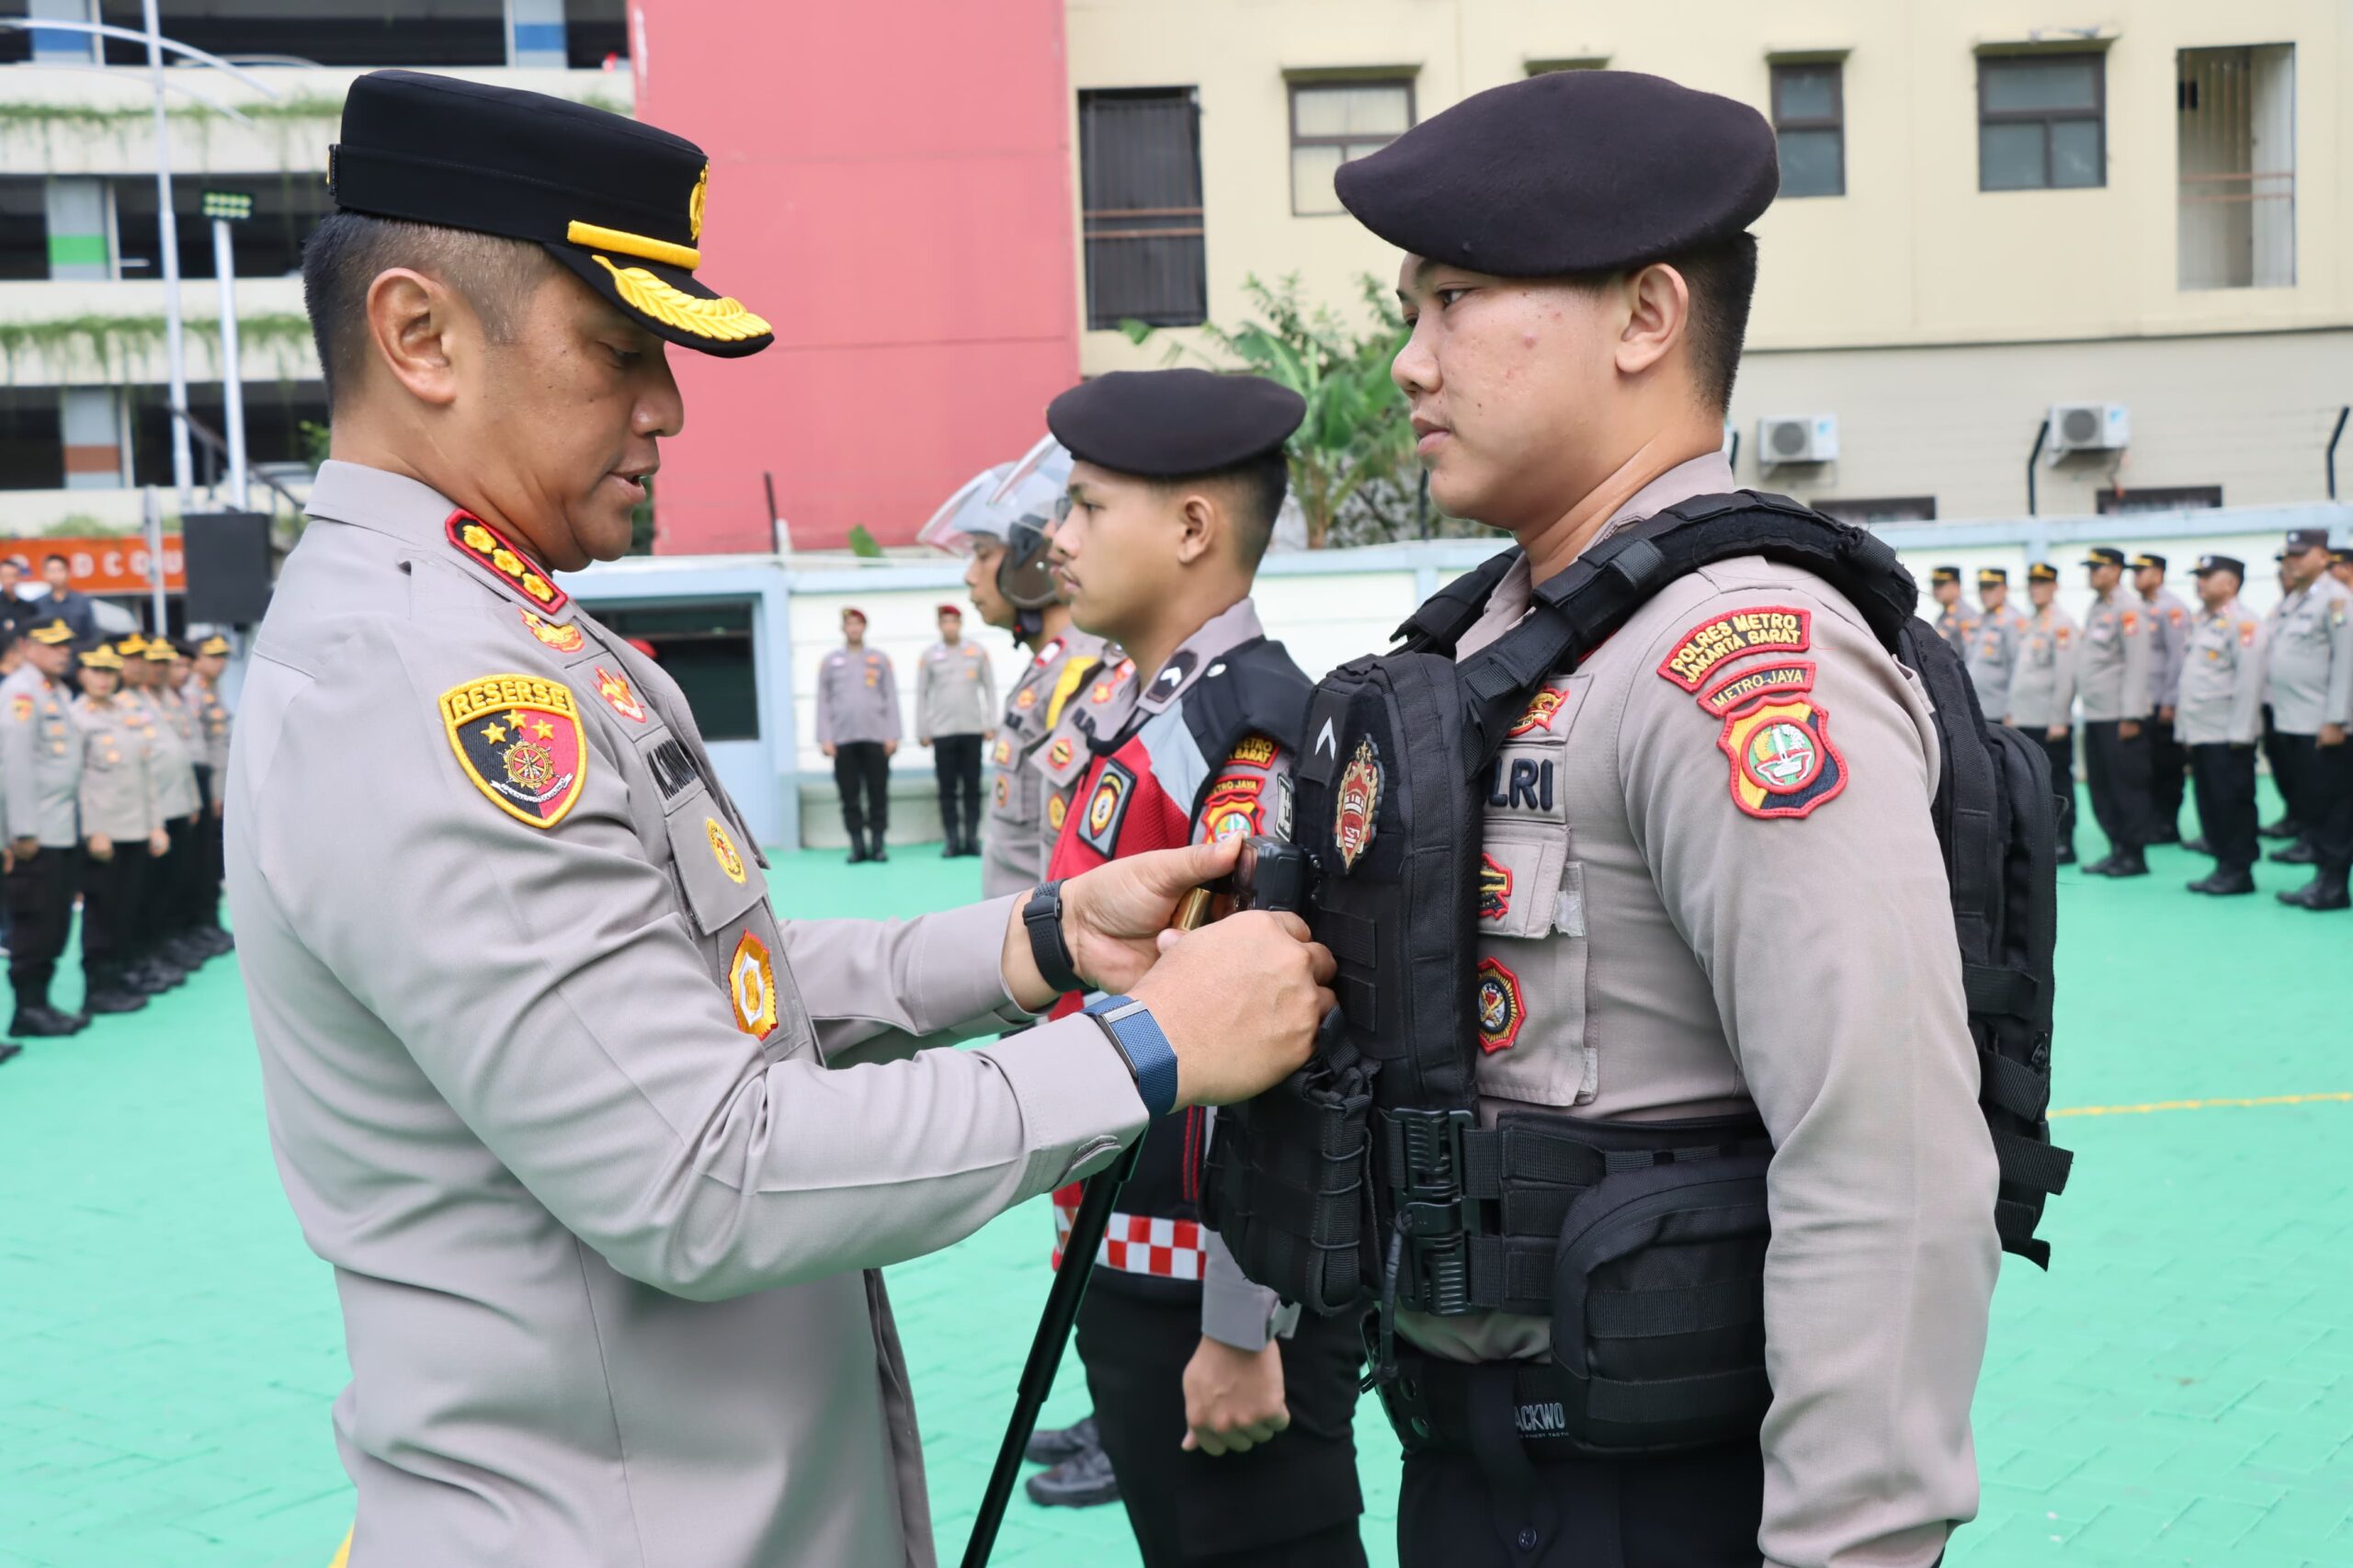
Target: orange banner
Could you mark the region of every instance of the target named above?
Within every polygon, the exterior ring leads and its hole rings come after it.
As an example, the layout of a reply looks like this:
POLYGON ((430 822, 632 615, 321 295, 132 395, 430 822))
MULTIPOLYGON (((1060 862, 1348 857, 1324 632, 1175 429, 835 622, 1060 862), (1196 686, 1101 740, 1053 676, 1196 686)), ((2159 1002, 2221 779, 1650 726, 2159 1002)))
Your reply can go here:
MULTIPOLYGON (((151 591, 149 551, 143 537, 115 537, 0 539, 0 557, 19 556, 28 564, 24 579, 31 585, 41 583, 44 561, 51 555, 63 555, 68 562, 73 589, 90 595, 142 594, 151 591)), ((181 535, 166 534, 163 540, 165 589, 176 593, 185 589, 185 571, 181 535)))

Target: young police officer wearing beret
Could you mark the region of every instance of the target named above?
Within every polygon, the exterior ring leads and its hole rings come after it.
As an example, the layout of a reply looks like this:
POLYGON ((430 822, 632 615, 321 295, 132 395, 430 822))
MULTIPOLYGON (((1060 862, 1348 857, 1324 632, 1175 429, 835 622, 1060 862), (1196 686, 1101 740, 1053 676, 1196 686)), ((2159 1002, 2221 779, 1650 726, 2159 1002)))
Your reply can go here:
POLYGON ((2178 683, 2175 722, 2177 741, 2188 752, 2203 847, 2216 858, 2214 871, 2188 884, 2190 891, 2220 896, 2255 892, 2252 868, 2258 855, 2255 745, 2260 728, 2260 695, 2268 645, 2265 626, 2238 601, 2245 566, 2236 557, 2210 554, 2200 558, 2194 574, 2202 609, 2191 623, 2178 683))
MULTIPOLYGON (((1919 688, 1839 594, 1804 572, 1748 557, 1675 580, 1575 669, 1560 669, 1500 753, 1517 784, 1486 814, 1484 852, 1503 871, 1480 909, 1483 1116, 1535 1109, 1618 1122, 1705 1116, 1755 1104, 1772 1137, 1764 1328, 1773 1401, 1756 1441, 1639 1458, 1580 1459, 1513 1435, 1541 1432, 1542 1412, 1510 1405, 1512 1380, 1472 1373, 1464 1428, 1407 1458, 1399 1517, 1402 1563, 1620 1568, 1692 1564, 1927 1568, 1978 1503, 1969 1419, 1996 1268, 1995 1161, 1983 1117, 1942 858, 1928 811, 1939 763, 1935 725, 1919 688), (1813 759, 1808 780, 1744 772, 1728 722, 1701 699, 1745 668, 1744 624, 1784 628, 1778 664, 1805 669, 1806 689, 1783 706, 1792 744, 1813 759)), ((1485 646, 1523 617, 1531 591, 1617 527, 1734 483, 1718 448, 1753 278, 1754 243, 1743 233, 1776 192, 1774 135, 1753 109, 1646 75, 1586 71, 1539 77, 1477 95, 1338 173, 1341 200, 1404 253, 1399 289, 1412 333, 1393 369, 1443 509, 1510 531, 1525 552, 1460 651, 1485 646)), ((1399 1314, 1404 1369, 1547 1357, 1545 1318, 1399 1314)))
POLYGON ((335 1267, 353 1376, 334 1421, 358 1495, 351 1568, 827 1568, 934 1562, 913 1403, 878 1267, 954 1242, 1007 1207, 1094 1167, 1171 1106, 1252 1095, 1304 1061, 1331 961, 1293 918, 1245 913, 1154 951, 1177 897, 1233 860, 1211 846, 1123 863, 1019 899, 897 922, 779 920, 757 853, 675 683, 570 599, 552 574, 621 554, 663 437, 684 418, 665 343, 727 356, 766 347, 767 324, 696 278, 708 165, 694 145, 649 126, 540 96, 403 72, 355 82, 332 165, 337 206, 306 249, 304 287, 330 387, 335 444, 256 644, 229 775, 228 877, 278 1165, 311 1246, 335 1267), (1074 980, 1145 1004, 1145 1012, 1055 1022, 983 1051, 921 1051, 1022 1019, 1074 980))

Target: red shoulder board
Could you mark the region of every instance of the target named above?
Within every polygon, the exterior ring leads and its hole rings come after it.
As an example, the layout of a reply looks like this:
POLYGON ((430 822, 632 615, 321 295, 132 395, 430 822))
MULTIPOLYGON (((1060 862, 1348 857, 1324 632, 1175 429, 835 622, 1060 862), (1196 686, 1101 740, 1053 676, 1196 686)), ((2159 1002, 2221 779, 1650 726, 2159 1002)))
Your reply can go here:
POLYGON ((555 585, 530 559, 500 532, 460 508, 450 515, 444 527, 449 542, 460 553, 493 576, 510 585, 546 610, 559 610, 568 603, 568 595, 555 585))

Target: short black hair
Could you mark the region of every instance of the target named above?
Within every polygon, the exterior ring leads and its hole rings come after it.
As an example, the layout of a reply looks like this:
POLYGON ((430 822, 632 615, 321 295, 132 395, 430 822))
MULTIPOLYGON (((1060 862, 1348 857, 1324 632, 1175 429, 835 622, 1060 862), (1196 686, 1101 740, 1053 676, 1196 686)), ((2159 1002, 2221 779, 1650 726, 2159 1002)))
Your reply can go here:
POLYGON ((45 556, 43 562, 44 570, 47 564, 54 562, 66 565, 70 573, 71 562, 67 556, 62 553, 53 552, 45 556))
POLYGON ((331 410, 341 389, 354 384, 368 350, 366 298, 373 280, 388 269, 407 267, 434 277, 455 290, 473 309, 493 343, 511 342, 523 304, 555 265, 537 242, 340 210, 324 218, 303 245, 301 272, 305 307, 310 317, 331 410))
POLYGON ((1222 491, 1237 525, 1246 563, 1255 570, 1271 541, 1274 527, 1289 489, 1288 460, 1284 449, 1279 448, 1226 468, 1165 481, 1151 481, 1165 491, 1213 488, 1222 491))

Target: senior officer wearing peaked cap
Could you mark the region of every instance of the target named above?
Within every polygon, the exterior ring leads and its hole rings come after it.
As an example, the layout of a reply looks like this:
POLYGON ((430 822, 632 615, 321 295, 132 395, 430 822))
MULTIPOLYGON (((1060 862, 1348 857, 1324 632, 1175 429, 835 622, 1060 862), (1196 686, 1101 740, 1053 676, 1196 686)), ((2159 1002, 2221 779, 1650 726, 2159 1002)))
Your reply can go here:
MULTIPOLYGON (((1551 1319, 1506 1311, 1396 1314, 1401 1375, 1383 1391, 1409 1453, 1399 1502, 1400 1561, 1407 1568, 1738 1568, 1929 1567, 1978 1501, 1968 1423, 1998 1257, 1995 1159, 1983 1115, 1942 854, 1928 813, 1940 747, 1929 705, 1846 598, 1821 578, 1753 556, 1704 568, 1665 585, 1574 670, 1556 670, 1497 757, 1559 788, 1489 796, 1483 850, 1506 874, 1479 912, 1482 1121, 1531 1114, 1626 1124, 1756 1111, 1771 1133, 1771 1239, 1763 1262, 1764 1357, 1773 1398, 1759 1432, 1709 1448, 1608 1460, 1567 1455, 1520 1389, 1549 1353, 1551 1319), (1781 720, 1823 763, 1804 778, 1760 785, 1725 763, 1748 708, 1717 715, 1677 676, 1695 660, 1721 681, 1801 678, 1781 720), (1793 631, 1768 663, 1730 629, 1770 608, 1793 631)), ((1754 108, 1649 75, 1576 71, 1476 94, 1336 174, 1343 204, 1405 255, 1398 289, 1410 332, 1392 373, 1409 401, 1433 496, 1448 512, 1510 530, 1523 551, 1458 644, 1458 657, 1495 643, 1526 616, 1533 590, 1619 526, 1735 485, 1719 446, 1756 265, 1747 229, 1777 191, 1775 136, 1754 108)))
POLYGON ((1156 1112, 1256 1092, 1304 1059, 1330 958, 1285 916, 1240 916, 1176 941, 1143 973, 1176 897, 1231 857, 1182 849, 1040 892, 905 922, 779 922, 769 907, 758 853, 673 681, 570 600, 553 574, 617 554, 681 405, 663 342, 733 355, 767 341, 766 325, 692 276, 707 165, 694 145, 653 128, 531 94, 389 72, 356 82, 335 160, 337 205, 306 249, 304 288, 329 382, 335 444, 256 647, 230 771, 228 875, 278 1166, 311 1246, 335 1267, 352 1373, 334 1423, 358 1495, 352 1568, 763 1568, 933 1562, 911 1392, 877 1267, 952 1243, 1005 1208, 1104 1163, 1156 1112), (1056 1022, 986 1051, 918 1051, 1000 1028, 1073 983, 1133 992, 1144 1013, 1056 1022))

